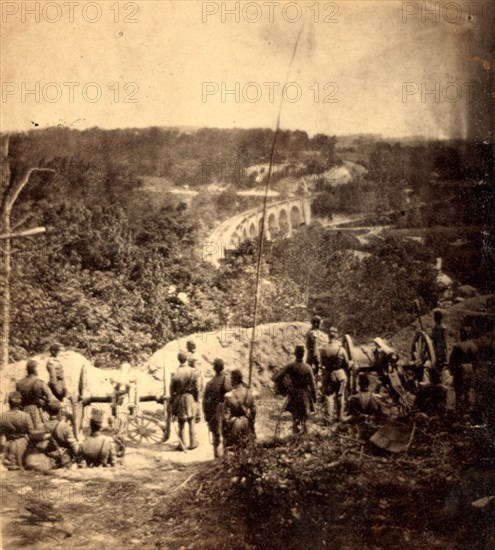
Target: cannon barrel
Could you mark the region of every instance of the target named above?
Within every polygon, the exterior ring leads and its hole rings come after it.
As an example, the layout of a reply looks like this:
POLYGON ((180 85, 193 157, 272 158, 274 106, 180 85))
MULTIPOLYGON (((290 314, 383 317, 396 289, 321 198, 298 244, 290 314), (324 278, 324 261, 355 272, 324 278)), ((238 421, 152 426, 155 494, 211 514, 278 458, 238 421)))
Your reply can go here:
MULTIPOLYGON (((112 395, 107 395, 105 396, 91 396, 83 399, 82 402, 85 407, 93 403, 110 403, 114 400, 112 395)), ((152 402, 163 403, 164 399, 164 396, 157 394, 152 395, 140 395, 138 401, 141 402, 152 402)))

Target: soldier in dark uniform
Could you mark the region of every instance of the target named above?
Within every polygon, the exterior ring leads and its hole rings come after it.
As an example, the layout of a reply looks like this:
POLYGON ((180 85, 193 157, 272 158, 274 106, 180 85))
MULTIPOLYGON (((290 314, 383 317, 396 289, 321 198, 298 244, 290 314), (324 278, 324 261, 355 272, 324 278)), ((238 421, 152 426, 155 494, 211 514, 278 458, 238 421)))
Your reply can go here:
POLYGON ((199 422, 200 420, 201 404, 203 399, 204 383, 204 378, 202 369, 196 349, 196 345, 193 340, 189 340, 186 342, 187 356, 187 361, 190 367, 194 368, 197 372, 198 376, 198 408, 196 414, 196 421, 199 422))
POLYGON ((224 371, 224 364, 223 360, 218 358, 214 360, 213 367, 216 374, 207 384, 204 392, 203 405, 204 418, 208 425, 209 430, 212 434, 214 455, 216 459, 219 455, 219 448, 221 441, 223 413, 223 406, 225 394, 232 389, 230 379, 224 371))
POLYGON ((460 332, 460 342, 454 344, 449 361, 449 368, 454 380, 455 402, 456 409, 461 409, 474 404, 473 385, 473 374, 478 362, 478 349, 475 343, 470 339, 471 331, 471 327, 463 327, 460 332))
POLYGON ((223 435, 224 439, 224 449, 231 448, 241 448, 246 446, 255 440, 255 429, 256 407, 252 392, 244 385, 241 371, 237 369, 231 372, 231 378, 233 389, 225 395, 224 410, 223 435))
POLYGON ((187 421, 189 426, 189 449, 194 449, 198 447, 198 443, 195 432, 195 419, 199 420, 197 417, 199 410, 199 378, 197 369, 192 367, 187 364, 187 355, 182 352, 178 354, 179 366, 175 373, 172 376, 170 384, 170 399, 172 416, 178 419, 180 444, 177 449, 181 449, 184 442, 184 428, 187 421))
POLYGON ((10 410, 0 415, 0 436, 4 436, 6 440, 4 450, 4 454, 8 468, 18 468, 24 471, 24 464, 23 460, 29 445, 29 435, 34 432, 34 425, 31 417, 28 413, 21 411, 21 406, 22 398, 20 392, 11 392, 8 397, 10 410))
POLYGON ((73 433, 72 425, 67 421, 66 416, 62 414, 62 404, 58 401, 50 401, 47 407, 49 415, 49 419, 45 424, 45 428, 51 437, 46 453, 55 460, 55 465, 62 465, 77 456, 79 451, 79 445, 73 433))
POLYGON ((102 434, 101 431, 103 420, 102 415, 102 411, 94 410, 90 422, 90 427, 91 433, 82 444, 80 453, 81 457, 85 462, 88 467, 113 467, 116 463, 116 456, 114 444, 112 439, 102 434))
POLYGON ((58 357, 59 353, 64 350, 63 344, 56 342, 49 347, 50 357, 47 363, 47 368, 49 375, 49 379, 48 386, 56 398, 61 402, 68 395, 65 380, 63 367, 58 357))
POLYGON ((48 417, 44 410, 49 401, 57 400, 46 383, 38 377, 37 364, 37 360, 31 359, 27 361, 27 376, 15 384, 17 391, 21 394, 22 400, 22 409, 31 416, 35 429, 42 429, 48 417))
POLYGON ((317 376, 319 372, 320 362, 319 349, 322 343, 321 338, 320 325, 321 327, 321 317, 316 315, 311 319, 312 328, 306 333, 306 340, 307 362, 311 367, 315 376, 317 376))
POLYGON ((286 365, 276 377, 275 383, 286 376, 290 378, 286 410, 292 413, 293 419, 293 430, 295 434, 301 432, 306 433, 307 429, 307 420, 310 413, 314 411, 314 403, 316 400, 316 386, 312 369, 309 365, 304 362, 305 349, 301 344, 295 347, 295 361, 286 365))
POLYGON ((344 416, 346 387, 348 378, 347 373, 349 369, 349 360, 346 352, 338 339, 338 330, 334 327, 329 328, 329 334, 330 342, 320 349, 320 358, 323 375, 322 380, 323 398, 325 402, 325 417, 328 422, 339 421, 343 420, 344 416))
POLYGON ((382 415, 382 405, 379 396, 370 390, 370 383, 369 376, 365 373, 360 373, 358 379, 358 385, 359 389, 358 393, 350 397, 348 402, 350 418, 357 419, 362 415, 382 415))

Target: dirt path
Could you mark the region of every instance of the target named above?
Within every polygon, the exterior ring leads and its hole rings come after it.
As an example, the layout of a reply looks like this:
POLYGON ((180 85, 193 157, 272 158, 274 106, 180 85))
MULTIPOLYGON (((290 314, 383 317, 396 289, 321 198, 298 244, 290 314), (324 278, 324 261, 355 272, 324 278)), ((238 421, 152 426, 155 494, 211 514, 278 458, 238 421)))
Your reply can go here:
MULTIPOLYGON (((174 428, 168 442, 154 445, 128 445, 124 463, 114 468, 76 468, 56 470, 49 473, 2 471, 2 498, 0 510, 2 518, 3 548, 27 548, 35 550, 62 548, 94 550, 103 548, 114 549, 141 548, 146 549, 191 548, 242 548, 244 526, 242 513, 235 514, 233 507, 226 511, 207 510, 199 505, 186 519, 174 513, 177 499, 186 492, 196 494, 204 489, 215 477, 215 470, 222 467, 222 461, 214 461, 206 423, 202 422, 197 425, 198 449, 185 452, 176 450, 178 439, 174 428), (51 515, 54 522, 45 520, 38 513, 51 515)), ((258 439, 263 440, 273 436, 274 423, 281 403, 259 401, 258 439)))
POLYGON ((3 472, 1 513, 3 518, 3 548, 31 548, 35 550, 56 547, 76 549, 125 548, 178 548, 182 545, 173 534, 171 527, 181 519, 171 517, 163 521, 179 492, 200 475, 206 475, 212 462, 212 449, 208 442, 206 430, 203 424, 199 434, 201 445, 195 450, 186 453, 174 450, 178 442, 174 435, 167 444, 146 447, 128 448, 124 464, 113 468, 56 470, 47 474, 28 472, 3 472), (39 516, 37 509, 53 515, 53 523, 39 516))

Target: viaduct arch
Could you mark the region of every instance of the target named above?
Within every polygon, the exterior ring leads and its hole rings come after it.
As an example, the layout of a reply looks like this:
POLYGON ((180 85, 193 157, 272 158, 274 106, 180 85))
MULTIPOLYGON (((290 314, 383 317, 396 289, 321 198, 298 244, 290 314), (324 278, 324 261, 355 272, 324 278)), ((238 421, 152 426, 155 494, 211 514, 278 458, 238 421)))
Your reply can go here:
MULTIPOLYGON (((210 236, 208 242, 203 244, 203 258, 217 266, 221 260, 225 258, 228 253, 237 249, 241 243, 249 239, 257 239, 261 230, 263 210, 261 206, 247 211, 230 218, 221 223, 210 236)), ((311 210, 309 196, 286 199, 267 204, 266 217, 264 227, 264 237, 268 242, 277 237, 291 237, 294 230, 303 225, 308 225, 311 221, 311 210)))

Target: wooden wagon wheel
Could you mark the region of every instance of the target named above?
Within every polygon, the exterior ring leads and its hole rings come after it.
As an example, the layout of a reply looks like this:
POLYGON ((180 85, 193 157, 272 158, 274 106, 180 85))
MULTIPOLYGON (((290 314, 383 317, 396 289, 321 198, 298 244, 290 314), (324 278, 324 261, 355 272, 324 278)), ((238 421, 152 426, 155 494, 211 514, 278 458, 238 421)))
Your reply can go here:
POLYGON ((432 341, 426 332, 420 331, 415 334, 413 341, 411 351, 412 359, 416 366, 434 368, 436 364, 436 357, 432 341))
POLYGON ((139 444, 143 443, 152 444, 162 443, 164 439, 164 431, 159 420, 149 415, 145 415, 138 415, 129 418, 127 429, 127 436, 131 441, 139 444))

